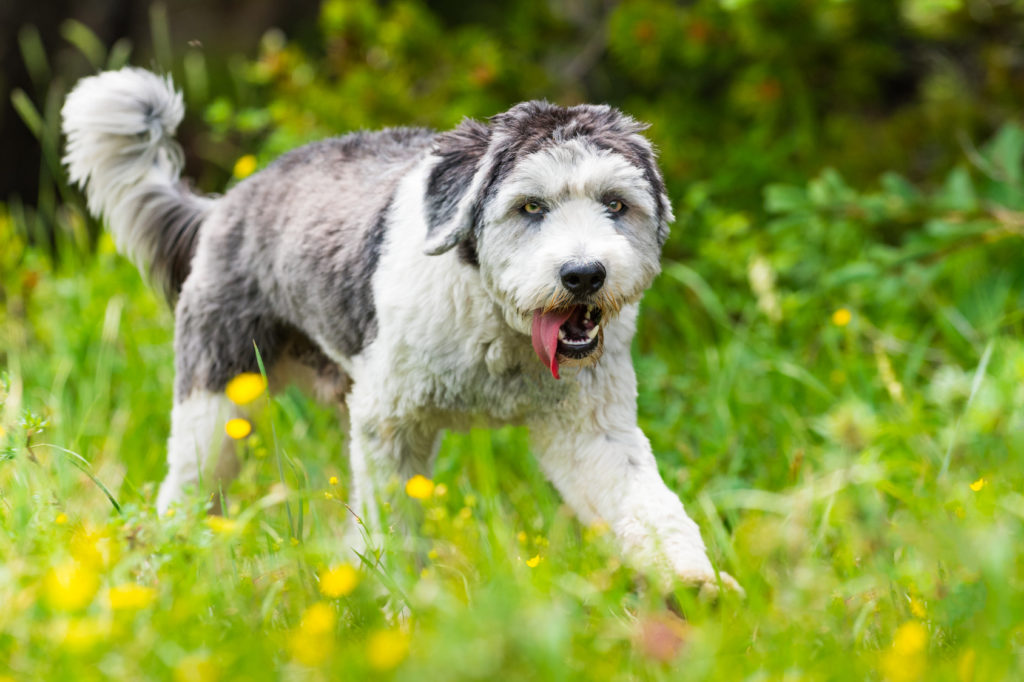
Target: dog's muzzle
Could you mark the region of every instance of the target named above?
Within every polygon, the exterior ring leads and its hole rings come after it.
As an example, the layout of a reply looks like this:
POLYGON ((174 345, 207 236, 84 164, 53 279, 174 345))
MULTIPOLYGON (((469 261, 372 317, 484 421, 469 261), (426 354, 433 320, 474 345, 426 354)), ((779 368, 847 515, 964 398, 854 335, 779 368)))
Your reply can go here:
POLYGON ((559 363, 579 366, 596 362, 603 345, 603 331, 600 325, 603 317, 601 288, 605 285, 606 269, 602 263, 595 261, 585 262, 567 262, 560 268, 559 277, 563 288, 559 296, 546 307, 534 311, 532 330, 533 348, 540 359, 550 370, 555 379, 559 379, 559 363))

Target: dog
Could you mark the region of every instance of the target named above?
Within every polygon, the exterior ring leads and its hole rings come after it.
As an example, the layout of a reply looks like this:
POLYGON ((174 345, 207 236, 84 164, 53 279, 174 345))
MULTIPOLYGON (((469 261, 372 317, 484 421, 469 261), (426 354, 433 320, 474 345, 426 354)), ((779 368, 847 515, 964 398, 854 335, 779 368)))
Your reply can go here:
POLYGON ((636 379, 630 356, 640 298, 660 271, 659 258, 674 215, 645 125, 607 105, 561 107, 542 101, 524 102, 483 122, 467 119, 447 133, 409 127, 354 133, 296 148, 218 197, 197 195, 180 178, 184 155, 173 136, 184 114, 183 99, 169 78, 130 67, 85 78, 74 87, 62 109, 69 179, 84 189, 91 214, 104 218, 116 244, 175 306, 175 380, 167 475, 159 490, 156 507, 161 515, 203 481, 225 486, 238 469, 233 450, 217 439, 235 409, 224 390, 234 376, 264 369, 273 389, 294 381, 347 410, 353 509, 370 529, 379 528, 378 501, 391 481, 429 474, 444 430, 479 424, 528 426, 539 466, 583 523, 606 523, 628 561, 715 594, 722 585, 741 591, 733 577, 712 568, 698 527, 660 477, 649 442, 636 423, 636 379))

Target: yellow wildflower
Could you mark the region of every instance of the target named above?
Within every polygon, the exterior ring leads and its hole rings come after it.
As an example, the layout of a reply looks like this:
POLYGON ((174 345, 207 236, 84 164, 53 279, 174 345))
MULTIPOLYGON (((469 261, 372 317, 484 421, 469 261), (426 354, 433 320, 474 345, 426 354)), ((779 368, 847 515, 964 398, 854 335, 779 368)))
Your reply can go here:
POLYGON ((987 484, 986 478, 982 477, 970 484, 971 491, 978 492, 987 484))
POLYGON ((976 656, 974 649, 970 648, 965 650, 958 660, 957 667, 958 678, 964 682, 968 682, 974 679, 976 656))
POLYGON ((243 179, 255 172, 257 165, 257 161, 254 155, 248 154, 239 158, 234 165, 233 172, 234 176, 239 179, 243 179))
POLYGON ((447 486, 442 483, 436 485, 434 491, 434 495, 438 497, 444 497, 447 493, 447 486))
POLYGON ((338 477, 332 475, 329 479, 329 485, 334 486, 338 485, 339 481, 338 477))
POLYGON ((910 599, 909 607, 912 614, 919 619, 924 619, 927 614, 926 609, 922 601, 912 596, 910 599))
POLYGON ((120 552, 120 547, 114 538, 104 529, 86 525, 76 530, 71 539, 70 548, 75 559, 85 564, 103 568, 108 567, 118 560, 120 552))
POLYGON ((921 653, 927 645, 928 635, 926 628, 921 624, 915 621, 908 621, 900 626, 895 633, 893 643, 893 650, 905 656, 921 653))
POLYGON ((257 373, 250 373, 246 372, 238 375, 229 381, 226 387, 225 392, 228 398, 237 405, 245 405, 251 403, 261 396, 268 386, 263 376, 257 373))
POLYGON ((164 513, 165 518, 171 518, 175 516, 176 511, 174 508, 170 508, 164 513))
POLYGON ((137 610, 145 608, 151 604, 156 598, 156 590, 150 587, 139 585, 135 583, 128 583, 111 588, 108 593, 109 606, 114 610, 137 610))
POLYGON ((926 628, 920 623, 916 621, 908 621, 899 626, 894 635, 892 647, 884 653, 881 662, 881 668, 885 677, 896 682, 909 682, 923 678, 926 662, 926 651, 928 640, 928 634, 926 628))
POLYGON ((54 522, 57 525, 63 525, 68 522, 68 518, 65 512, 61 512, 55 517, 54 522))
POLYGON ((201 653, 195 653, 184 656, 174 668, 174 682, 217 682, 220 678, 219 666, 213 661, 209 655, 201 653))
POLYGON ((309 607, 303 614, 299 627, 292 634, 289 639, 289 647, 294 658, 301 663, 308 666, 315 666, 324 662, 328 657, 333 649, 334 641, 332 634, 336 621, 336 615, 331 606, 323 602, 317 602, 309 607))
POLYGON ((87 651, 109 635, 110 622, 89 616, 69 620, 61 625, 59 636, 63 645, 72 652, 79 653, 87 651))
POLYGON ((92 600, 99 586, 99 578, 93 569, 89 566, 74 560, 69 560, 51 569, 47 574, 44 580, 44 591, 47 601, 52 608, 60 610, 73 611, 81 609, 88 605, 92 600))
POLYGON ((832 322, 837 326, 844 327, 850 323, 852 319, 852 313, 846 308, 839 308, 832 315, 832 322))
POLYGON ((212 515, 205 518, 205 522, 208 527, 216 533, 221 534, 233 534, 238 528, 238 521, 220 516, 212 515))
POLYGON ((527 540, 527 536, 526 532, 521 530, 517 534, 517 541, 521 544, 525 544, 527 540))
POLYGON ((301 619, 300 626, 300 630, 307 635, 317 635, 326 633, 333 630, 336 620, 336 615, 334 609, 328 604, 324 602, 316 602, 305 610, 301 619))
POLYGON ((334 598, 346 596, 354 590, 359 582, 359 575, 356 569, 349 564, 345 563, 326 570, 320 576, 320 592, 328 597, 334 598))
POLYGON ((0 425, 0 439, 1 439, 6 435, 6 431, 2 425, 0 425))
POLYGON ((413 498, 422 500, 431 496, 435 487, 433 481, 421 475, 416 475, 409 479, 405 487, 406 493, 413 498))
POLYGON ((243 418, 233 418, 226 423, 225 428, 226 433, 233 439, 239 440, 244 438, 252 432, 252 427, 250 422, 243 418))
POLYGON ((539 554, 525 561, 526 565, 531 568, 534 568, 538 566, 541 560, 540 554, 539 554))
POLYGON ((404 660, 408 653, 408 637, 402 632, 391 630, 381 630, 373 633, 369 638, 367 644, 367 659, 371 667, 379 671, 391 670, 404 660))

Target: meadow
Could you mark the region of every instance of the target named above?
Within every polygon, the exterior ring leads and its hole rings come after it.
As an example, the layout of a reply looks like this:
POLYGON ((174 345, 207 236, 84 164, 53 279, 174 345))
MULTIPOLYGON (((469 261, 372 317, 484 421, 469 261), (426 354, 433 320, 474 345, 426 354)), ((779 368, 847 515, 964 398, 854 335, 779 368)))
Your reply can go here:
MULTIPOLYGON (((334 412, 292 390, 245 405, 253 430, 235 441, 245 463, 222 516, 207 516, 202 499, 158 519, 153 502, 164 464, 173 378, 172 312, 87 217, 51 162, 53 191, 34 213, 15 201, 0 205, 0 678, 6 680, 665 680, 1011 680, 1024 678, 1024 265, 1024 129, 1007 116, 986 135, 945 151, 927 178, 894 171, 864 173, 893 157, 863 161, 848 181, 839 151, 829 164, 750 156, 764 131, 754 131, 710 166, 688 158, 668 102, 628 98, 660 147, 677 215, 661 274, 644 300, 634 354, 639 380, 639 413, 664 477, 702 529, 714 562, 744 585, 747 594, 705 602, 683 586, 661 594, 619 556, 602 527, 577 522, 536 467, 522 429, 449 433, 431 480, 397 481, 403 508, 384 512, 414 519, 410 536, 391 536, 374 555, 357 556, 340 543, 349 519, 344 434, 334 412), (56 223, 51 240, 39 238, 47 205, 56 223), (745 151, 754 177, 735 180, 745 151)), ((417 104, 389 99, 418 74, 418 50, 442 51, 442 59, 479 59, 496 73, 473 72, 471 82, 447 81, 422 95, 432 124, 444 127, 461 111, 498 110, 503 97, 532 94, 501 81, 514 68, 493 55, 508 47, 466 30, 446 47, 421 34, 426 10, 407 3, 353 24, 351 4, 327 2, 322 17, 325 34, 387 45, 396 86, 353 71, 336 83, 337 53, 321 62, 273 34, 237 81, 236 97, 197 94, 196 63, 179 64, 194 126, 213 129, 211 184, 244 176, 301 139, 396 119, 417 104), (332 108, 326 91, 376 95, 359 111, 332 108), (457 56, 469 38, 480 51, 457 56)), ((636 13, 666 6, 626 4, 610 21, 612 55, 639 36, 636 13)), ((52 106, 36 112, 44 155, 57 151, 52 106)), ((94 55, 98 66, 128 59, 120 53, 94 55)), ((722 22, 715 2, 691 9, 722 22)))

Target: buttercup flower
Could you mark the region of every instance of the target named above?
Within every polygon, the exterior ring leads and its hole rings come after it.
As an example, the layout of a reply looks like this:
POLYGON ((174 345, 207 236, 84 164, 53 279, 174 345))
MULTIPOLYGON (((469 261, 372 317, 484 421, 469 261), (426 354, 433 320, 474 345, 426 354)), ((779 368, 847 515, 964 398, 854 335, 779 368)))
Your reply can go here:
POLYGON ((416 475, 409 479, 405 487, 406 493, 413 498, 422 500, 431 496, 435 487, 433 481, 421 475, 416 475))
POLYGON ((253 154, 241 156, 236 162, 233 169, 234 176, 239 179, 243 179, 255 172, 257 165, 257 160, 253 154))
POLYGON ((225 389, 225 393, 230 400, 237 405, 245 405, 251 403, 261 396, 266 389, 267 385, 266 381, 262 375, 255 373, 243 373, 238 375, 229 381, 225 389))
POLYGON ((371 667, 379 671, 391 670, 404 660, 408 653, 408 637, 399 631, 387 630, 374 632, 369 638, 367 644, 367 659, 371 667))
POLYGON ((252 425, 248 420, 241 418, 233 418, 226 423, 225 428, 227 435, 236 440, 242 439, 249 435, 252 431, 252 425))
POLYGON ((317 602, 306 609, 301 619, 299 627, 293 632, 289 640, 289 647, 293 657, 299 662, 308 666, 315 666, 324 662, 333 650, 334 642, 332 634, 336 621, 336 615, 331 606, 323 602, 317 602))
POLYGON ((114 610, 139 610, 148 606, 156 599, 156 590, 150 587, 139 585, 135 583, 128 583, 110 588, 108 594, 109 606, 114 610))
POLYGON ((87 565, 74 560, 69 560, 51 569, 44 579, 44 592, 47 601, 52 608, 60 610, 75 611, 83 608, 91 602, 99 586, 99 576, 87 565))
POLYGON ((230 534, 236 531, 238 527, 237 521, 220 516, 207 516, 204 521, 208 527, 216 533, 223 534, 230 534))
POLYGON ((328 597, 335 598, 348 595, 355 589, 359 582, 359 575, 356 569, 349 564, 345 563, 326 570, 320 576, 320 592, 328 597))
POLYGON ((832 315, 832 321, 836 326, 843 327, 849 324, 852 319, 852 314, 847 308, 839 308, 832 315))

